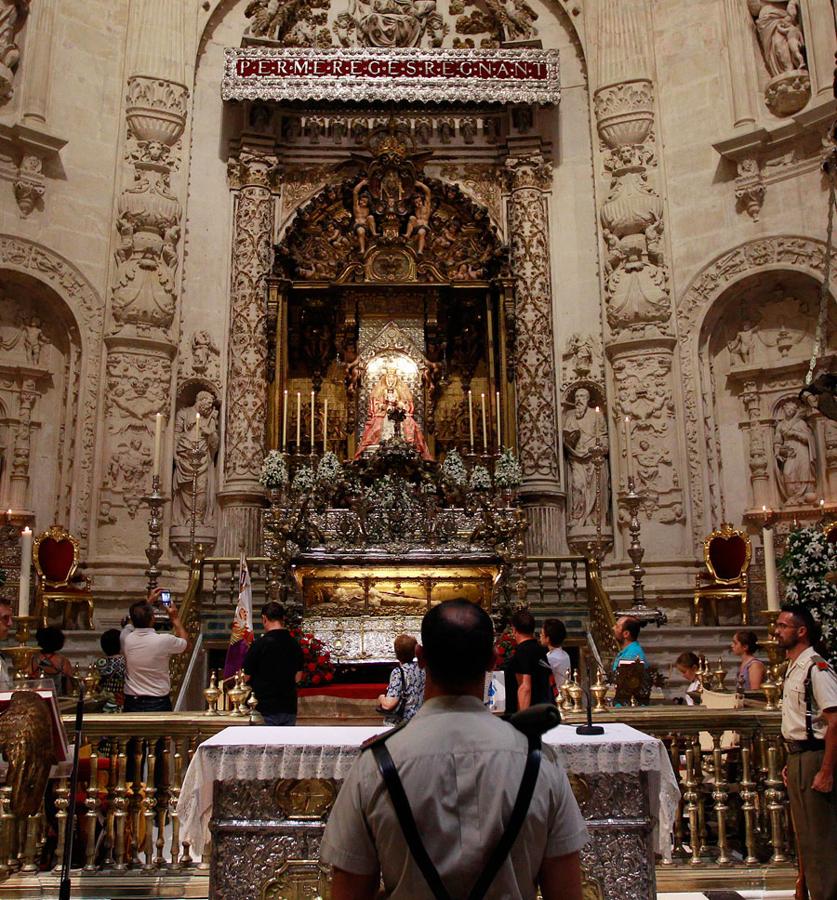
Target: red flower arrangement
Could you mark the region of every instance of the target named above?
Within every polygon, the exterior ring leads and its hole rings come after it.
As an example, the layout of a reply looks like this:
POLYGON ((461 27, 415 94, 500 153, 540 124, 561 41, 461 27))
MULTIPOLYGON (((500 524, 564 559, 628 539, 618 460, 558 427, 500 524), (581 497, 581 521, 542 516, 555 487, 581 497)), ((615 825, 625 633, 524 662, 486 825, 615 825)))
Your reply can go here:
POLYGON ((499 669, 506 663, 513 653, 516 645, 513 636, 513 632, 511 627, 507 627, 497 639, 495 646, 497 657, 496 667, 499 669))
POLYGON ((293 627, 289 630, 291 635, 300 645, 303 655, 303 672, 299 687, 309 687, 331 683, 334 678, 334 667, 330 660, 330 655, 319 639, 309 632, 304 632, 298 627, 293 627))

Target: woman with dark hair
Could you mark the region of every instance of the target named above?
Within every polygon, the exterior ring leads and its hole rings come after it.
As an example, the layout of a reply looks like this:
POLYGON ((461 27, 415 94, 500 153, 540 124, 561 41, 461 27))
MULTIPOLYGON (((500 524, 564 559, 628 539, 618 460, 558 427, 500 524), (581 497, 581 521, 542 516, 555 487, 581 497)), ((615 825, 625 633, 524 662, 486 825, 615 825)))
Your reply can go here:
POLYGON ((758 646, 757 636, 753 631, 744 630, 735 632, 730 647, 731 651, 740 658, 737 680, 739 692, 758 690, 763 682, 766 670, 764 664, 754 656, 758 646))
POLYGON ((692 651, 685 651, 678 656, 675 662, 675 667, 688 684, 686 689, 682 698, 675 698, 675 703, 683 703, 687 705, 695 705, 695 700, 692 695, 700 691, 701 684, 698 678, 698 671, 700 664, 699 658, 692 651))
POLYGON ((63 647, 65 642, 65 636, 61 629, 54 626, 49 626, 36 629, 36 641, 41 649, 39 653, 33 656, 30 666, 30 677, 49 679, 53 681, 57 696, 63 696, 69 693, 69 686, 72 675, 72 667, 68 659, 59 652, 63 647))

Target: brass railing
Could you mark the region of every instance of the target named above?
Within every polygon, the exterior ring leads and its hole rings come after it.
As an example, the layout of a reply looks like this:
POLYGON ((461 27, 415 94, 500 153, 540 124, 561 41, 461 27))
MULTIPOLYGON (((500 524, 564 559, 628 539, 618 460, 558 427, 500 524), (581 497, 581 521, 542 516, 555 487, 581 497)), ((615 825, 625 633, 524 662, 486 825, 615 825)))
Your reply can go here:
MULTIPOLYGON (((664 741, 681 790, 681 801, 672 837, 673 864, 708 878, 734 868, 765 871, 785 868, 793 859, 793 841, 786 795, 781 776, 785 753, 779 735, 780 713, 761 709, 723 710, 663 706, 609 711, 596 715, 599 722, 625 722, 664 741)), ((247 723, 247 717, 198 713, 91 715, 85 718, 83 742, 90 755, 85 759, 75 800, 77 849, 73 864, 85 872, 123 873, 127 870, 159 874, 163 870, 186 874, 207 869, 206 848, 192 848, 182 838, 176 810, 185 771, 199 743, 225 727, 247 723)), ((69 778, 52 782, 40 814, 18 821, 10 810, 10 787, 0 787, 0 875, 37 873, 47 867, 60 866, 69 802, 69 778)), ((568 722, 581 721, 582 714, 570 712, 565 717, 568 722)), ((70 731, 71 716, 64 721, 70 731)))

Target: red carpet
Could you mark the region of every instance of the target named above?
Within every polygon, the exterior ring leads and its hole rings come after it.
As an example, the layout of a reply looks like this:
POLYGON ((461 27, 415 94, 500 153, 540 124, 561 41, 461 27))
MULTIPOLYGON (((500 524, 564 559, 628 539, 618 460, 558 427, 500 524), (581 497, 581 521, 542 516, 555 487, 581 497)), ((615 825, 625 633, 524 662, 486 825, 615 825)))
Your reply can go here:
POLYGON ((298 692, 299 696, 330 696, 357 699, 375 699, 387 689, 387 683, 379 684, 356 684, 334 685, 319 687, 300 688, 298 692))

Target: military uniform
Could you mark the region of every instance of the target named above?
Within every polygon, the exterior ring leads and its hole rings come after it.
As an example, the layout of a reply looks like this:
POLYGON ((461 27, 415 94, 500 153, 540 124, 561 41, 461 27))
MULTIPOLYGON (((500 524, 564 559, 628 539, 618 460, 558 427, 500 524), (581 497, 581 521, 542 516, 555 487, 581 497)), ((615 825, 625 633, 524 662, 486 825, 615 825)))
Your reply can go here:
MULTIPOLYGON (((422 840, 450 895, 466 897, 484 868, 489 853, 499 841, 517 794, 528 752, 527 738, 508 724, 494 717, 477 698, 467 696, 447 696, 428 699, 408 725, 391 735, 386 744, 399 773, 422 840)), ((408 848, 372 752, 362 752, 343 785, 329 819, 320 851, 320 859, 353 874, 369 874, 381 869, 386 897, 396 900, 422 900, 433 897, 408 848)), ((521 832, 486 896, 488 900, 535 900, 536 878, 543 859, 571 854, 581 849, 588 840, 587 830, 564 771, 550 746, 543 746, 543 758, 530 808, 521 832)))
POLYGON ((811 784, 822 763, 825 750, 826 723, 822 714, 822 710, 837 710, 837 674, 809 647, 790 663, 784 680, 782 711, 782 733, 788 748, 788 790, 792 816, 811 900, 837 900, 837 867, 833 861, 837 843, 837 786, 828 795, 812 789, 811 784))

